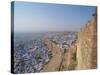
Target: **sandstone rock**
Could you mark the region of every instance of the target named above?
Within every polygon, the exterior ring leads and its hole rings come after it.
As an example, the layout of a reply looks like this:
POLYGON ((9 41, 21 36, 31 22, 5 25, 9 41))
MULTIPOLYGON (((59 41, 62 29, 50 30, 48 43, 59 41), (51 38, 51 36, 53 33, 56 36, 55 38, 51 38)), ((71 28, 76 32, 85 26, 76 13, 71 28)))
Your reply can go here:
POLYGON ((77 49, 77 58, 78 64, 77 65, 77 69, 95 69, 97 66, 97 46, 96 48, 97 44, 97 17, 95 16, 93 16, 91 20, 84 26, 78 34, 78 38, 77 49))
POLYGON ((83 26, 85 27, 82 27, 78 33, 76 33, 77 37, 73 43, 72 42, 71 46, 68 46, 70 47, 65 50, 67 51, 65 51, 58 46, 57 45, 57 44, 53 42, 46 38, 45 39, 44 41, 48 48, 48 50, 52 52, 52 57, 49 61, 49 62, 45 64, 43 68, 43 72, 57 71, 61 70, 59 71, 66 70, 71 70, 80 69, 78 70, 83 69, 95 69, 97 66, 97 19, 96 15, 93 15, 92 19, 86 23, 87 24, 83 26))
POLYGON ((59 47, 54 43, 47 39, 45 39, 45 43, 46 43, 49 50, 52 51, 52 55, 53 55, 49 62, 45 64, 43 68, 43 72, 57 71, 59 71, 60 65, 62 61, 62 53, 59 47))

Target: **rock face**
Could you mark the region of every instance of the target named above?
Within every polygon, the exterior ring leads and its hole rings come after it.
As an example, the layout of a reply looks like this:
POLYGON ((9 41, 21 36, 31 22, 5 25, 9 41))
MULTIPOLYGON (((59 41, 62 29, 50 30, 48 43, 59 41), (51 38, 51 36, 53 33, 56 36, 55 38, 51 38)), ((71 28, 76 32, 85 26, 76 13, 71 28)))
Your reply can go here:
POLYGON ((79 33, 78 32, 78 36, 77 51, 77 58, 78 64, 77 65, 77 69, 92 69, 93 67, 93 69, 97 67, 96 64, 97 66, 97 19, 96 15, 93 15, 92 19, 89 21, 88 22, 83 28, 82 27, 79 33))
POLYGON ((52 57, 49 62, 45 64, 43 68, 43 72, 57 71, 59 71, 60 66, 62 61, 62 50, 60 50, 60 48, 54 43, 47 39, 45 39, 45 45, 46 43, 49 50, 50 51, 52 52, 52 57))
POLYGON ((52 57, 49 62, 45 64, 43 68, 43 72, 58 71, 66 70, 85 69, 95 69, 97 66, 97 16, 94 14, 91 20, 85 25, 80 30, 76 35, 77 35, 77 39, 75 39, 75 40, 67 50, 66 52, 60 48, 54 43, 48 39, 45 39, 44 41, 48 48, 52 53, 52 57))
POLYGON ((77 50, 76 39, 72 44, 67 51, 68 52, 63 53, 62 57, 63 56, 62 66, 61 64, 61 66, 60 70, 64 71, 65 70, 74 70, 75 69, 77 64, 76 53, 77 50))

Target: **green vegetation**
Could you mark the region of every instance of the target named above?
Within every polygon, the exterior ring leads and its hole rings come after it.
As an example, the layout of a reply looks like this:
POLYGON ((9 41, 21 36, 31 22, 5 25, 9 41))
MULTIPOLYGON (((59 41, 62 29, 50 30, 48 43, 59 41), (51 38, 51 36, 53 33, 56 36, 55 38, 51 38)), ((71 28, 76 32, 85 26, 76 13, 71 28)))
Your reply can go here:
POLYGON ((77 62, 73 60, 72 60, 69 66, 68 65, 68 70, 74 70, 77 64, 77 62))
POLYGON ((77 52, 73 53, 72 59, 75 61, 76 61, 76 53, 77 52))
POLYGON ((72 55, 71 61, 68 67, 69 70, 74 70, 77 64, 76 54, 76 50, 72 55))
POLYGON ((65 49, 64 47, 64 53, 68 52, 67 51, 66 47, 65 49))
POLYGON ((48 54, 49 59, 53 58, 52 57, 52 51, 49 51, 48 54))

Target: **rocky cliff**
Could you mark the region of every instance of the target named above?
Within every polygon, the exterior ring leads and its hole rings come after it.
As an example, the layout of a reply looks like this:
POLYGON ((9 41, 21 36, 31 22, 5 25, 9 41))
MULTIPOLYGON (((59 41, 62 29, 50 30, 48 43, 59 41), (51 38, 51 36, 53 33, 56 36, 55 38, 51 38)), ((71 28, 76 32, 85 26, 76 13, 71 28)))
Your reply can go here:
POLYGON ((89 20, 87 24, 86 22, 86 25, 82 28, 81 29, 79 33, 78 32, 78 36, 77 51, 77 60, 78 64, 77 65, 77 69, 89 69, 96 68, 97 62, 97 18, 95 14, 94 14, 91 20, 90 21, 89 20))
POLYGON ((52 57, 49 62, 44 65, 43 70, 44 72, 55 71, 59 71, 60 66, 62 61, 62 51, 56 44, 51 41, 47 39, 46 38, 44 42, 45 42, 46 45, 47 43, 48 50, 52 52, 52 57))
POLYGON ((45 39, 44 43, 48 45, 47 46, 51 52, 52 52, 53 56, 50 61, 46 64, 44 65, 43 70, 44 71, 55 71, 68 70, 83 69, 95 69, 97 66, 97 16, 94 14, 91 20, 86 23, 86 25, 84 25, 76 35, 77 35, 77 39, 75 39, 75 40, 67 50, 66 52, 60 48, 53 42, 48 39, 45 39))
POLYGON ((60 70, 64 71, 65 70, 74 70, 76 68, 77 62, 76 56, 77 46, 77 41, 75 40, 68 49, 67 52, 63 53, 62 57, 63 55, 63 59, 62 64, 60 70))

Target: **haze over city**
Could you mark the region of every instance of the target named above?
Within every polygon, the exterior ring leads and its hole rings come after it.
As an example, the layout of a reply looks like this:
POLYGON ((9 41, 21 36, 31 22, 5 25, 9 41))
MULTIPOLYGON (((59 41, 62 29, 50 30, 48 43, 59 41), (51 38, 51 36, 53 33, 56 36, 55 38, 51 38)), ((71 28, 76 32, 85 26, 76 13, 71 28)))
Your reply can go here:
POLYGON ((78 6, 70 5, 66 6, 68 5, 56 4, 52 4, 38 3, 22 2, 15 2, 14 15, 14 31, 17 32, 34 32, 51 31, 77 31, 90 19, 92 14, 94 13, 95 9, 95 7, 87 6, 78 6))

